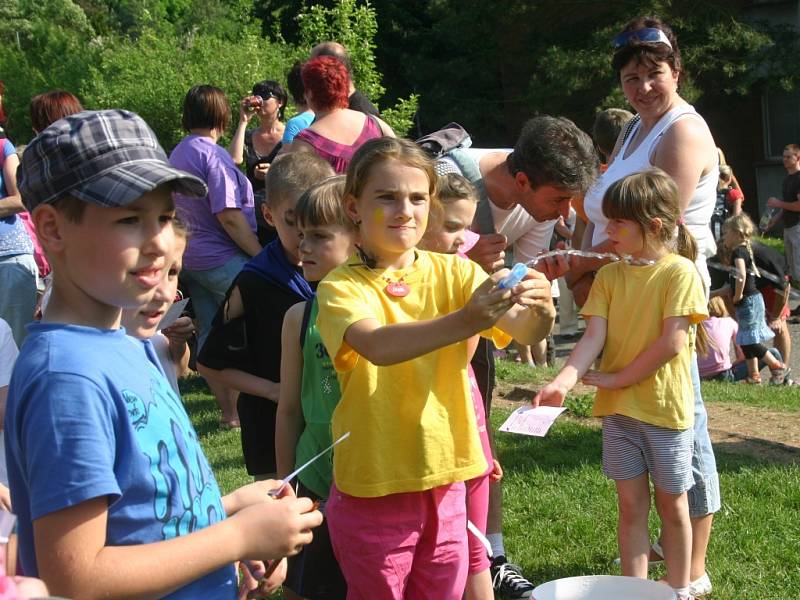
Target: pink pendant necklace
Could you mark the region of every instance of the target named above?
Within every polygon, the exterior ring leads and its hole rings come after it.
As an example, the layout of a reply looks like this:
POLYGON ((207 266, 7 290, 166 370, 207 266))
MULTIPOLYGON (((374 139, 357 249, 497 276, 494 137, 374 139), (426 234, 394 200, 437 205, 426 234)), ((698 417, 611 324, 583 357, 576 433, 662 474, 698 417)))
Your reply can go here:
MULTIPOLYGON (((384 293, 389 296, 395 298, 403 298, 411 292, 409 284, 405 282, 405 275, 401 276, 398 280, 394 281, 385 275, 381 275, 382 279, 387 283, 383 289, 384 293)), ((365 252, 358 246, 357 251, 362 261, 362 265, 372 272, 377 274, 374 268, 375 261, 367 256, 365 252)), ((415 258, 416 261, 416 253, 415 258)))
POLYGON ((410 291, 409 285, 405 282, 403 276, 397 281, 392 281, 387 277, 383 277, 384 280, 388 282, 384 289, 384 291, 387 295, 398 298, 402 298, 408 295, 410 291))

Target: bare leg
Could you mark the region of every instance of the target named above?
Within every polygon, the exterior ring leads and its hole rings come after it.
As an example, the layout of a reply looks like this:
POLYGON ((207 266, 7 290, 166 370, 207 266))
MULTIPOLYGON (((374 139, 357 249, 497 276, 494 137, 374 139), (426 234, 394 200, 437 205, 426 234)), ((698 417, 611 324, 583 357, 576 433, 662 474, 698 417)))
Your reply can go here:
POLYGON ((785 320, 779 320, 780 326, 777 330, 775 330, 776 335, 774 339, 774 346, 779 350, 784 361, 787 365, 790 363, 791 355, 791 339, 786 322, 785 320))
POLYGON ((514 344, 519 354, 519 360, 521 363, 533 365, 534 364, 533 360, 530 346, 521 344, 515 341, 514 344))
POLYGON ((689 585, 692 533, 688 509, 688 503, 685 492, 681 494, 670 494, 656 487, 655 493, 656 505, 662 524, 661 540, 667 572, 666 577, 667 582, 674 588, 683 588, 689 585))
POLYGON ((755 358, 747 358, 746 361, 749 376, 752 378, 758 378, 759 374, 758 365, 758 359, 754 357, 755 358))
POLYGON ((648 523, 648 517, 650 502, 650 493, 647 472, 635 478, 616 481, 619 511, 618 534, 622 573, 623 575, 646 579, 648 568, 647 559, 649 546, 648 523))
POLYGON ((702 577, 706 570, 706 556, 712 528, 713 512, 704 516, 695 518, 691 518, 692 536, 691 569, 690 567, 690 581, 694 581, 702 577))
POLYGON ((531 352, 533 356, 533 360, 536 365, 539 366, 547 367, 547 343, 545 338, 536 344, 531 345, 531 352))
POLYGON ((490 571, 488 569, 468 576, 465 590, 466 600, 494 600, 494 592, 492 586, 490 571))
POLYGON ((210 379, 205 379, 214 396, 222 412, 222 416, 221 421, 229 423, 235 420, 238 424, 237 404, 238 392, 218 382, 215 382, 210 379))

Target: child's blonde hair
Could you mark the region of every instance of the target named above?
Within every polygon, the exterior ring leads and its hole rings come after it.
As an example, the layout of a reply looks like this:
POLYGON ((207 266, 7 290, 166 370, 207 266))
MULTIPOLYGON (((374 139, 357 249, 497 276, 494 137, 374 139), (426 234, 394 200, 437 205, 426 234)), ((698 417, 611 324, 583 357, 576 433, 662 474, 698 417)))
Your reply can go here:
POLYGON ((672 178, 659 168, 651 168, 644 171, 630 175, 613 183, 607 190, 602 203, 603 214, 609 219, 623 219, 632 221, 638 224, 644 236, 655 234, 657 240, 667 248, 695 262, 697 255, 697 244, 681 219, 678 188, 672 178), (655 218, 661 220, 661 227, 655 232, 653 227, 655 218))
POLYGON ((450 172, 442 175, 438 176, 437 181, 436 195, 440 203, 447 204, 464 199, 477 203, 479 199, 477 190, 473 184, 466 178, 459 174, 450 172))
POLYGON ((399 138, 381 137, 370 140, 364 144, 355 152, 347 169, 344 196, 358 199, 362 192, 371 170, 376 165, 391 160, 396 160, 408 166, 422 170, 427 176, 429 183, 429 193, 432 205, 436 196, 437 177, 432 159, 418 146, 409 140, 399 138))
MULTIPOLYGON (((760 277, 760 272, 757 266, 752 248, 751 239, 756 232, 756 228, 753 222, 747 214, 743 212, 727 219, 722 226, 723 233, 729 231, 736 233, 741 237, 750 257, 753 271, 757 277, 760 277)), ((727 262, 730 262, 730 252, 727 252, 727 262)))
POLYGON ((710 316, 720 318, 729 317, 730 315, 727 309, 725 302, 721 296, 715 296, 709 300, 708 307, 710 316))
POLYGON ((354 225, 345 212, 342 200, 344 192, 345 177, 341 174, 326 179, 312 186, 302 194, 295 208, 295 215, 297 226, 301 228, 316 227, 330 225, 340 225, 349 230, 354 230, 354 225))
POLYGON ((719 167, 719 184, 723 185, 727 185, 731 182, 733 173, 732 168, 728 165, 721 164, 719 167))
MULTIPOLYGON (((638 224, 644 236, 653 235, 664 247, 685 257, 694 262, 698 252, 696 242, 682 220, 680 213, 679 194, 677 186, 672 178, 662 170, 654 167, 626 177, 613 183, 606 192, 603 199, 602 210, 606 218, 630 220, 638 224), (654 229, 654 219, 661 220, 661 228, 654 229)), ((697 327, 697 351, 704 355, 708 348, 708 337, 703 327, 697 327)))

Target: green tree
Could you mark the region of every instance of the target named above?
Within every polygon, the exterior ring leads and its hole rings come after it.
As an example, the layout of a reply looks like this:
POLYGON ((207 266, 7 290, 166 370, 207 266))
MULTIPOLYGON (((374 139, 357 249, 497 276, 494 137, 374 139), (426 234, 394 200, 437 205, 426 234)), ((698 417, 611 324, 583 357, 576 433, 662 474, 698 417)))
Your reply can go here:
MULTIPOLYGON (((342 44, 348 49, 353 67, 353 79, 359 90, 363 92, 374 102, 378 104, 385 91, 375 61, 375 39, 378 29, 376 12, 368 0, 337 0, 332 7, 315 4, 302 10, 297 16, 299 47, 309 50, 319 42, 334 40, 342 44)), ((412 94, 405 99, 398 99, 394 107, 382 108, 382 115, 392 128, 400 135, 404 135, 411 130, 418 103, 418 95, 412 94)))

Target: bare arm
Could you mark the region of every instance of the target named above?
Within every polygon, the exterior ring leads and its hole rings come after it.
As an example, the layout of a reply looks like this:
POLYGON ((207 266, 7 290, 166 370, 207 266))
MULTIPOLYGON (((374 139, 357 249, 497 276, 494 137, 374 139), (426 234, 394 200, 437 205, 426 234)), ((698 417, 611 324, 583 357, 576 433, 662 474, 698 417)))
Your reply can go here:
POLYGON ((664 365, 680 353, 686 344, 689 325, 690 325, 688 317, 670 317, 663 320, 661 336, 618 373, 607 373, 591 372, 583 377, 583 383, 609 389, 618 389, 630 386, 649 377, 664 365))
POLYGON ((297 442, 304 428, 304 422, 301 404, 301 387, 303 367, 303 354, 299 342, 305 303, 299 303, 288 310, 284 318, 282 333, 281 368, 281 381, 276 420, 275 435, 277 470, 278 477, 284 477, 294 469, 297 442))
POLYGON ((734 290, 733 300, 734 304, 740 302, 743 297, 743 292, 746 280, 746 267, 744 259, 740 258, 736 258, 734 261, 734 266, 737 273, 734 290))
POLYGON ((238 369, 228 368, 220 370, 213 369, 203 364, 197 363, 198 371, 203 377, 220 383, 237 391, 264 398, 277 403, 279 397, 280 383, 248 373, 238 369))
POLYGON ((681 215, 685 212, 703 174, 707 172, 717 160, 717 151, 712 138, 705 124, 695 118, 684 118, 678 120, 667 130, 657 148, 653 160, 654 166, 661 168, 672 177, 678 188, 681 215))
POLYGON ((5 184, 8 195, 0 199, 0 218, 6 217, 15 214, 26 211, 17 188, 16 175, 17 169, 19 165, 19 158, 17 154, 12 154, 6 157, 3 167, 3 180, 5 184))
POLYGON ((513 302, 510 290, 493 290, 495 283, 491 278, 487 278, 485 282, 475 290, 469 302, 462 308, 449 314, 429 320, 394 324, 382 326, 376 319, 364 319, 349 326, 344 335, 344 341, 358 353, 374 364, 380 366, 386 366, 410 360, 451 344, 458 342, 493 326, 502 315, 510 309, 513 302))
POLYGON ((321 523, 321 516, 317 511, 311 512, 312 506, 310 499, 290 497, 273 500, 264 495, 264 502, 243 508, 230 518, 190 534, 155 543, 121 546, 106 546, 108 507, 106 497, 95 498, 39 518, 33 522, 36 557, 40 576, 46 583, 52 594, 91 600, 98 598, 159 598, 219 568, 245 558, 262 559, 275 558, 296 553, 299 547, 311 540, 310 529, 321 523))
POLYGON ((393 139, 396 135, 392 128, 384 121, 377 117, 375 117, 377 120, 382 132, 383 136, 388 137, 392 137, 393 139))
POLYGON ((607 319, 597 316, 589 317, 586 331, 581 339, 576 345, 566 363, 554 380, 540 391, 533 399, 533 405, 561 406, 567 394, 589 369, 601 352, 605 343, 607 331, 607 319))
POLYGON ((250 256, 254 256, 260 252, 262 248, 255 233, 251 230, 250 226, 241 210, 237 208, 228 208, 223 210, 216 215, 220 223, 230 237, 239 247, 244 252, 250 256))
POLYGON ((240 165, 244 160, 244 143, 246 130, 250 120, 253 115, 252 111, 247 110, 247 103, 251 96, 240 100, 239 113, 239 119, 238 124, 230 143, 229 149, 229 153, 235 164, 240 165))

